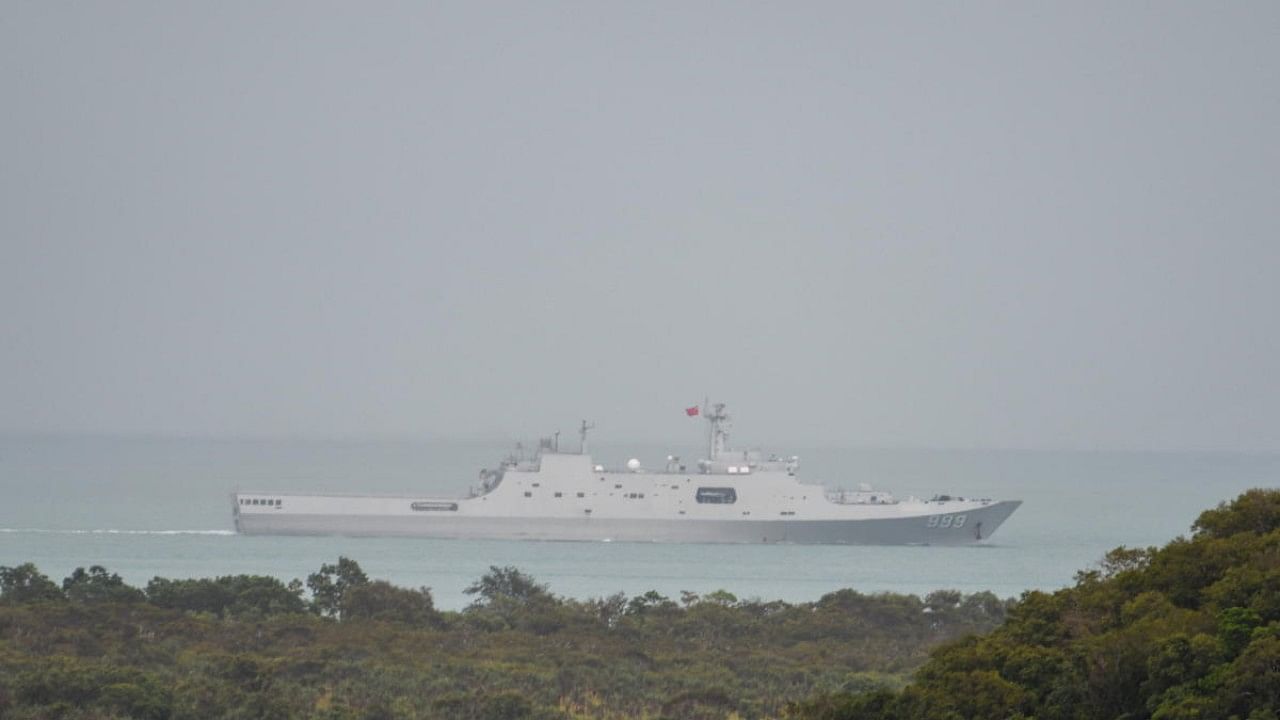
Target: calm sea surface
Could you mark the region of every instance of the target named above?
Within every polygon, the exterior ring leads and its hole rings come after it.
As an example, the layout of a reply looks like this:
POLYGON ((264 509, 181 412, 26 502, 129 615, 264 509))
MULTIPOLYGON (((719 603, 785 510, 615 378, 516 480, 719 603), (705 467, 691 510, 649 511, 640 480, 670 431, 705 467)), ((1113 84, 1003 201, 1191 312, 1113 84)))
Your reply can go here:
MULTIPOLYGON (((0 437, 0 566, 32 561, 57 581, 80 565, 101 564, 142 586, 153 576, 196 577, 249 573, 299 579, 342 554, 357 559, 369 574, 404 586, 430 586, 441 608, 462 608, 469 599, 461 591, 491 565, 517 565, 562 595, 583 598, 621 591, 634 595, 654 588, 665 595, 726 589, 742 597, 803 601, 840 588, 922 594, 941 587, 1011 596, 1030 588, 1053 589, 1069 584, 1075 571, 1092 565, 1111 547, 1161 544, 1186 531, 1198 513, 1251 487, 1280 487, 1280 455, 813 449, 801 452, 803 479, 853 486, 864 481, 902 496, 942 493, 1024 500, 1024 504, 986 545, 959 548, 529 542, 325 537, 321 538, 245 537, 232 533, 230 494, 233 489, 464 494, 481 467, 492 466, 508 449, 507 444, 474 442, 301 441, 0 437)), ((600 446, 594 455, 605 464, 620 464, 633 455, 655 468, 671 450, 656 447, 622 448, 600 446)), ((696 449, 675 448, 684 457, 697 457, 696 449)))

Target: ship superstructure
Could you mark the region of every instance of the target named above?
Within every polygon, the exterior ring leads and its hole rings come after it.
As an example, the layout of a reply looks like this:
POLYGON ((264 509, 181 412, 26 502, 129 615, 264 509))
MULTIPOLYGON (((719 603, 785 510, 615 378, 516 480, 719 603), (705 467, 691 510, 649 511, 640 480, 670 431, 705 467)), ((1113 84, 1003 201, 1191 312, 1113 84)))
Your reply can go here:
POLYGON ((246 534, 334 535, 389 535, 454 538, 614 541, 863 544, 965 544, 987 539, 1021 502, 940 496, 927 500, 912 498, 902 500, 862 485, 858 491, 829 490, 798 480, 799 459, 728 448, 729 417, 723 404, 709 404, 687 411, 707 420, 707 457, 689 466, 673 455, 662 469, 646 469, 634 458, 622 469, 595 464, 587 449, 588 422, 581 423, 579 452, 561 452, 558 438, 544 440, 532 457, 508 456, 496 468, 482 471, 478 485, 467 498, 242 492, 233 495, 235 529, 246 534))

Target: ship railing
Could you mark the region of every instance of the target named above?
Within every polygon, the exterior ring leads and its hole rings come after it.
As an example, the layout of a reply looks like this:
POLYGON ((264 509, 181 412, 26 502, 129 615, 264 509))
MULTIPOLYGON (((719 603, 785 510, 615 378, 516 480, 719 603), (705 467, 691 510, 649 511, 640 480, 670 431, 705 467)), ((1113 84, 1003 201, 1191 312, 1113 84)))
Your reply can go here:
POLYGON ((761 463, 754 466, 747 465, 711 467, 692 467, 676 468, 660 467, 631 469, 625 466, 615 466, 597 465, 592 469, 597 473, 643 475, 683 475, 748 476, 763 472, 787 472, 794 475, 793 470, 784 464, 761 463))

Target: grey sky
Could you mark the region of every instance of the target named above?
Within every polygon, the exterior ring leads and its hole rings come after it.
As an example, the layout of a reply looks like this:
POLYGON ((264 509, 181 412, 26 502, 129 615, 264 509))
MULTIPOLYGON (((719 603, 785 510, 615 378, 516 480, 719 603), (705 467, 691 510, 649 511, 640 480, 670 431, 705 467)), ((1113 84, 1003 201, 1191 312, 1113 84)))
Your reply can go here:
POLYGON ((680 410, 707 394, 731 402, 742 438, 764 442, 875 445, 1280 450, 1280 3, 405 3, 8 3, 0 15, 0 431, 192 434, 526 436, 594 417, 605 439, 683 438, 695 432, 680 410))

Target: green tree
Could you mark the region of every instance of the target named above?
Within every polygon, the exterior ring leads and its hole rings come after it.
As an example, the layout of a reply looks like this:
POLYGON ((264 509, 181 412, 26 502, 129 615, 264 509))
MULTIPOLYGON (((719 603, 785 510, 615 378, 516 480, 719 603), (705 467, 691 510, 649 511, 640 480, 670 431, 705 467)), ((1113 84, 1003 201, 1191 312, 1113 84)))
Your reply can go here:
POLYGON ((624 593, 619 592, 609 596, 588 601, 586 610, 607 628, 615 627, 625 613, 627 603, 627 599, 624 593))
POLYGON ((1218 615, 1219 636, 1222 640, 1229 654, 1233 657, 1247 646, 1255 629, 1261 625, 1261 618, 1256 612, 1248 608, 1238 607, 1231 607, 1221 611, 1218 615))
POLYGON ((720 589, 701 597, 700 601, 724 607, 732 607, 738 603, 738 599, 736 595, 724 589, 720 589))
POLYGON ((65 596, 55 583, 40 572, 33 563, 25 563, 14 567, 0 566, 0 601, 16 604, 63 600, 65 596))
POLYGON ((489 571, 478 580, 464 590, 464 594, 477 596, 472 606, 482 606, 504 601, 524 605, 553 598, 546 585, 538 583, 530 576, 511 566, 504 567, 490 566, 489 571))
POLYGON ((665 596, 654 590, 650 590, 640 595, 632 597, 628 603, 626 610, 626 615, 641 616, 656 610, 674 610, 678 608, 677 604, 665 596))
POLYGON ((87 571, 82 567, 77 567, 70 577, 63 579, 62 588, 66 598, 74 602, 86 603, 107 602, 140 602, 145 600, 145 594, 140 590, 126 584, 118 574, 110 573, 101 565, 93 565, 87 571))
POLYGON ((1223 675, 1223 683, 1218 696, 1221 704, 1227 708, 1232 716, 1255 718, 1275 717, 1280 714, 1280 633, 1280 627, 1271 632, 1261 632, 1226 669, 1223 675))
POLYGON ((429 588, 410 589, 397 587, 386 581, 376 580, 370 582, 349 587, 343 595, 341 614, 343 619, 365 619, 404 623, 423 626, 440 624, 442 618, 435 608, 429 588))
POLYGON ((1198 536, 1222 538, 1241 533, 1267 534, 1280 528, 1280 494, 1273 490, 1254 489, 1246 492, 1231 502, 1221 504, 1216 508, 1203 512, 1194 523, 1193 529, 1198 536))
POLYGON ((340 618, 345 595, 352 588, 365 585, 370 581, 356 561, 340 556, 336 564, 323 564, 319 571, 308 576, 306 583, 312 594, 312 607, 319 614, 326 617, 340 618))
POLYGON ((191 612, 206 612, 221 616, 263 616, 303 612, 306 606, 301 597, 301 587, 295 582, 287 586, 274 577, 245 575, 237 575, 208 579, 194 579, 172 580, 157 577, 148 583, 146 594, 149 602, 160 607, 170 608, 191 612))

